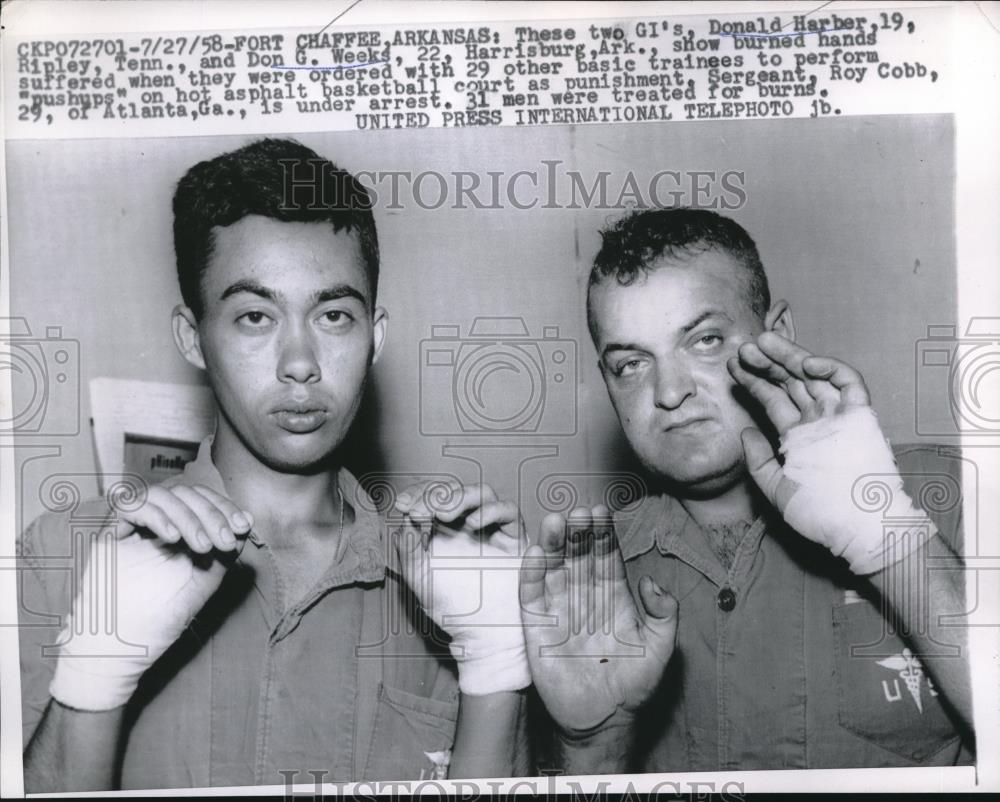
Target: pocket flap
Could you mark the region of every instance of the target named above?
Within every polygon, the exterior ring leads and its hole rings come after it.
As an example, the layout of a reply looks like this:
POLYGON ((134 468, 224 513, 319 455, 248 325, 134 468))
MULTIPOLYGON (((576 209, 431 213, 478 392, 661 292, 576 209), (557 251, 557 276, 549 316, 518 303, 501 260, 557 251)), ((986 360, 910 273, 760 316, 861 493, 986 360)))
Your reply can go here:
POLYGON ((446 779, 459 708, 458 701, 447 701, 420 696, 382 683, 379 687, 376 718, 363 779, 380 781, 397 780, 446 779))

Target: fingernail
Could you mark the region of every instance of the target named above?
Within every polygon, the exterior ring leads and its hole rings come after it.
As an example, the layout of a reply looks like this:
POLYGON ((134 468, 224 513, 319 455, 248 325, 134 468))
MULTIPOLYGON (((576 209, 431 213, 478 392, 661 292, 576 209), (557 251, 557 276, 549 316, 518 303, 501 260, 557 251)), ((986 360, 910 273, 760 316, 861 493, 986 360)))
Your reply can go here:
POLYGON ((247 516, 240 512, 238 512, 233 516, 232 521, 234 526, 239 529, 248 529, 251 527, 251 523, 247 516))
POLYGON ((201 548, 208 549, 212 548, 212 544, 206 533, 201 529, 199 529, 196 534, 196 540, 201 548))
POLYGON ((173 524, 168 524, 167 529, 168 534, 173 542, 177 542, 180 538, 181 534, 177 528, 173 524))
POLYGON ((222 542, 228 547, 233 547, 236 542, 234 535, 227 527, 224 526, 219 528, 219 536, 222 542))

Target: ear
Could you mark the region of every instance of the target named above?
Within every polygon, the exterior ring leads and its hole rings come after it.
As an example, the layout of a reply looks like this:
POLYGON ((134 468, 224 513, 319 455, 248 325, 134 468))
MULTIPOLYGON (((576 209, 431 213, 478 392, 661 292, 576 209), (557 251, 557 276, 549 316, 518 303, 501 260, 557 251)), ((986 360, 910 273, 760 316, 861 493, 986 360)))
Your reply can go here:
POLYGON ((172 312, 172 327, 175 344, 181 354, 187 362, 200 369, 205 370, 205 361, 200 345, 200 338, 197 321, 189 307, 179 303, 172 312))
POLYGON ((376 364, 381 355, 385 340, 387 330, 388 318, 388 312, 381 306, 375 308, 373 315, 373 350, 370 365, 376 364))
POLYGON ((770 331, 777 333, 789 340, 795 342, 795 329, 790 306, 786 300, 782 299, 775 302, 768 311, 764 319, 764 329, 770 331))

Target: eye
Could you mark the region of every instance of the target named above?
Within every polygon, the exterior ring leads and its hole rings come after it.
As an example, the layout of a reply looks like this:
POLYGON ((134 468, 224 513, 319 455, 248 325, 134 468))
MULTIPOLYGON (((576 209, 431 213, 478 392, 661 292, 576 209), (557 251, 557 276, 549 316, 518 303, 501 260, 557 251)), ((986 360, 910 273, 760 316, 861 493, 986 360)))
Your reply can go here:
POLYGON ((241 325, 252 328, 262 328, 268 324, 271 319, 264 313, 258 310, 251 310, 240 315, 235 321, 241 325))
POLYGON ((348 311, 341 309, 331 309, 322 313, 320 317, 320 322, 324 325, 332 327, 343 327, 348 325, 355 319, 348 311))
POLYGON ((641 360, 638 358, 630 358, 621 361, 615 364, 612 371, 617 377, 626 376, 634 373, 641 367, 641 360))
POLYGON ((720 334, 713 332, 700 335, 693 343, 693 347, 697 350, 703 352, 716 350, 723 343, 724 339, 720 334))

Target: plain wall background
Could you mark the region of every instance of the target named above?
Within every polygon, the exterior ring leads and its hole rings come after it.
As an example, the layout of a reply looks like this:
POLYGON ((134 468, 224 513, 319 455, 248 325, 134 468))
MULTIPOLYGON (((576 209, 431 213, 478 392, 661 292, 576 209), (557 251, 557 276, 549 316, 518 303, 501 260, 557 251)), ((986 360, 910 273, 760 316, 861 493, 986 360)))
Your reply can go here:
MULTIPOLYGON (((956 323, 953 128, 950 116, 883 116, 841 119, 345 133, 295 137, 348 170, 473 171, 544 171, 542 159, 559 159, 590 182, 599 170, 611 171, 612 200, 628 169, 645 181, 659 170, 742 170, 747 204, 729 213, 756 239, 775 296, 791 301, 800 342, 812 350, 844 358, 864 373, 887 435, 895 442, 916 441, 914 348, 930 325, 956 323)), ((573 479, 595 501, 613 473, 631 466, 587 334, 584 310, 587 270, 599 244, 598 229, 624 212, 605 209, 451 209, 422 210, 404 192, 405 209, 375 208, 383 259, 379 300, 390 312, 389 338, 347 462, 359 472, 454 473, 468 480, 482 475, 504 495, 518 494, 530 527, 544 507, 554 508, 553 482, 568 474, 593 473, 594 477, 573 479), (547 396, 546 403, 576 395, 576 435, 426 436, 420 429, 420 343, 435 325, 458 325, 464 334, 476 316, 522 317, 533 335, 557 325, 560 338, 577 343, 576 381, 547 396)), ((97 375, 196 384, 201 378, 175 351, 168 316, 180 298, 175 276, 170 205, 174 184, 189 166, 251 141, 254 137, 190 138, 7 143, 12 315, 26 318, 35 336, 58 324, 64 337, 80 341, 81 433, 75 437, 21 437, 18 458, 19 528, 43 511, 38 485, 50 473, 77 474, 84 494, 97 492, 86 383, 97 375)), ((939 405, 920 408, 921 419, 946 432, 952 425, 943 391, 939 405)), ((495 374, 486 388, 512 387, 510 374, 495 374)), ((53 394, 49 402, 56 406, 74 402, 53 394)), ((519 196, 534 197, 524 182, 519 196)))

